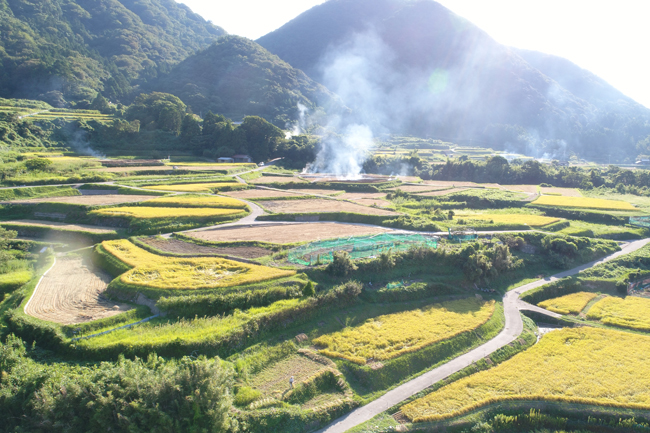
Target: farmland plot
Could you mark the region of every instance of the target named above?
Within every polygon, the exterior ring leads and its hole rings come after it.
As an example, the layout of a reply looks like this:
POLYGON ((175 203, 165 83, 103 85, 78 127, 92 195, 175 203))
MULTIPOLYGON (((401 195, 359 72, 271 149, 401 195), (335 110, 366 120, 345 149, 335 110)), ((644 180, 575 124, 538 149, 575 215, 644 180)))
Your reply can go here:
POLYGON ((587 318, 593 320, 599 320, 603 323, 611 325, 645 331, 650 331, 650 299, 629 296, 623 299, 615 297, 606 297, 595 303, 587 313, 587 318))
POLYGON ((626 210, 633 211, 638 209, 629 203, 624 201, 582 197, 545 196, 541 196, 531 204, 538 205, 563 207, 584 208, 610 210, 626 210))
POLYGON ((86 232, 91 233, 103 234, 114 233, 114 229, 106 227, 88 225, 78 224, 71 224, 55 222, 35 220, 14 220, 12 221, 6 221, 0 222, 0 226, 4 224, 31 227, 29 226, 35 227, 46 228, 58 230, 86 232))
POLYGON ((137 207, 119 207, 93 210, 89 214, 104 217, 126 217, 140 219, 172 218, 195 217, 200 218, 233 216, 244 212, 240 209, 201 208, 168 207, 156 207, 141 206, 137 207))
POLYGON ((235 198, 246 199, 266 198, 287 197, 296 197, 300 195, 291 191, 284 191, 261 189, 251 189, 249 190, 233 191, 221 193, 224 195, 235 198))
POLYGON ((25 314, 47 321, 63 324, 76 324, 109 317, 119 314, 132 308, 128 305, 116 303, 101 297, 111 279, 107 274, 84 262, 81 257, 71 257, 57 260, 53 268, 44 276, 25 309, 25 314))
POLYGON ((300 354, 296 354, 269 366, 252 377, 249 383, 255 388, 262 392, 264 396, 276 397, 280 397, 282 393, 290 389, 289 384, 290 377, 293 376, 296 384, 297 384, 325 370, 327 366, 300 354))
POLYGON ((161 251, 170 253, 188 255, 225 255, 253 259, 265 256, 271 254, 271 251, 258 247, 251 246, 231 247, 211 247, 194 244, 190 242, 186 242, 176 239, 170 239, 151 237, 148 237, 139 239, 143 242, 161 251))
POLYGON ((214 242, 256 241, 283 244, 311 241, 322 239, 383 233, 390 231, 389 229, 350 224, 324 223, 302 223, 298 224, 273 224, 255 225, 248 227, 238 227, 220 228, 202 231, 188 232, 186 234, 197 239, 214 242))
POLYGON ((582 195, 578 189, 573 188, 551 187, 541 187, 542 194, 559 195, 569 197, 582 197, 582 195))
POLYGON ((253 180, 248 183, 257 184, 281 183, 290 183, 294 182, 303 183, 307 182, 298 177, 288 176, 262 176, 253 180))
POLYGON ((343 201, 324 199, 306 199, 304 200, 279 200, 265 201, 263 205, 266 208, 275 213, 320 213, 347 212, 360 214, 394 216, 399 215, 395 212, 360 205, 343 201))
POLYGON ((492 221, 495 223, 516 224, 527 225, 533 227, 541 227, 559 221, 559 218, 528 214, 465 214, 459 213, 454 216, 455 219, 467 219, 487 221, 492 221))
POLYGON ((145 189, 160 191, 187 192, 210 192, 215 189, 230 187, 238 187, 242 184, 235 182, 215 182, 211 183, 204 183, 182 184, 158 185, 142 187, 145 189))
POLYGON ((7 201, 3 203, 16 204, 27 204, 50 203, 59 203, 74 204, 92 206, 111 205, 127 203, 135 203, 145 201, 151 199, 151 195, 128 195, 109 194, 105 195, 84 195, 78 196, 56 197, 39 198, 7 201))
POLYGON ((539 303, 538 306, 557 313, 560 314, 579 314, 587 305, 591 300, 598 296, 596 293, 584 292, 579 292, 544 301, 539 303))
POLYGON ((650 410, 650 366, 647 361, 647 354, 650 350, 650 337, 626 332, 583 327, 571 329, 567 328, 544 335, 538 344, 489 370, 479 372, 443 387, 402 407, 402 413, 414 422, 438 421, 459 416, 490 404, 508 401, 551 401, 623 408, 650 410))

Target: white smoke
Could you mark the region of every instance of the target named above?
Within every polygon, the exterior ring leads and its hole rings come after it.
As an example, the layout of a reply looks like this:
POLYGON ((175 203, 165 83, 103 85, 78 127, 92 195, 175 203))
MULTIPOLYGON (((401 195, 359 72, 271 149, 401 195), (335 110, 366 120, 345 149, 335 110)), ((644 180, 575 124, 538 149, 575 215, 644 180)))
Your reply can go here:
POLYGON ((298 118, 296 122, 292 124, 287 124, 285 127, 287 130, 285 134, 285 139, 290 139, 294 136, 300 135, 304 133, 310 124, 309 116, 309 108, 299 102, 297 105, 298 114, 298 118))

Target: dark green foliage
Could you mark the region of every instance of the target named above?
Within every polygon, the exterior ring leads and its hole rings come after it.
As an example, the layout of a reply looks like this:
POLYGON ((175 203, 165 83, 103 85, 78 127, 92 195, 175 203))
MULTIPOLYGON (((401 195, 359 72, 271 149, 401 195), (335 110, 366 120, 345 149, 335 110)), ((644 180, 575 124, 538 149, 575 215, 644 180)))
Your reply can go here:
POLYGON ((48 159, 42 158, 34 158, 28 160, 24 162, 25 167, 29 170, 34 171, 43 171, 53 163, 48 159))
POLYGON ((346 251, 335 251, 333 254, 333 261, 328 265, 327 270, 329 273, 335 276, 342 277, 346 276, 357 269, 357 267, 352 261, 348 252, 346 251))
POLYGON ((232 422, 229 412, 231 401, 229 390, 232 385, 232 372, 217 359, 197 358, 166 361, 154 354, 146 359, 127 360, 122 357, 115 363, 103 363, 94 368, 68 366, 64 364, 38 364, 26 356, 29 352, 21 341, 11 335, 0 348, 1 389, 0 394, 0 409, 3 414, 3 430, 12 431, 49 431, 60 432, 83 431, 97 432, 102 431, 162 432, 167 431, 207 431, 211 432, 236 431, 236 423, 232 422))
POLYGON ((177 135, 180 133, 182 123, 185 116, 186 108, 185 104, 175 96, 168 94, 155 92, 150 94, 142 94, 137 97, 132 105, 127 109, 126 114, 127 120, 132 121, 137 120, 143 129, 150 130, 160 130, 177 135))
POLYGON ((303 288, 302 291, 303 296, 308 297, 314 296, 316 292, 315 291, 312 281, 308 281, 303 288))
POLYGON ((247 406, 262 397, 262 393, 259 391, 245 386, 238 389, 234 399, 234 404, 238 406, 247 406))

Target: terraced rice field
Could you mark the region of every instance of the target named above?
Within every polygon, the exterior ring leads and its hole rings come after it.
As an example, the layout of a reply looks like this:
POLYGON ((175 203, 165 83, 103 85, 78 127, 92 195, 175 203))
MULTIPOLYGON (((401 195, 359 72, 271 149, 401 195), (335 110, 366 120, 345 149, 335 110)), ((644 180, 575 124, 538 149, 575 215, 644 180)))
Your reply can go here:
POLYGON ((215 217, 225 217, 242 213, 241 209, 200 208, 162 207, 152 207, 138 206, 136 207, 119 207, 93 210, 88 214, 104 217, 127 217, 141 219, 173 218, 192 217, 202 218, 215 217))
POLYGON ((200 207, 213 208, 234 209, 245 210, 248 208, 245 202, 231 198, 208 196, 190 196, 180 195, 182 196, 162 197, 149 200, 144 204, 145 206, 164 207, 180 207, 191 208, 200 207))
POLYGON ((398 187, 388 189, 391 191, 395 191, 399 190, 403 192, 412 193, 429 192, 448 188, 448 187, 432 185, 428 185, 402 185, 398 187))
POLYGON ((271 397, 280 398, 282 394, 290 389, 289 382, 290 377, 293 376, 296 384, 300 383, 325 370, 327 366, 300 354, 296 354, 269 366, 250 378, 249 383, 252 387, 262 392, 265 397, 271 397))
POLYGON ((395 212, 360 205, 343 201, 324 199, 305 199, 303 200, 271 200, 263 202, 263 207, 274 213, 321 213, 344 212, 371 215, 377 215, 394 216, 399 215, 395 212))
POLYGON ((1 203, 14 204, 27 204, 50 203, 58 203, 75 204, 91 206, 111 205, 129 203, 136 203, 152 199, 151 195, 130 195, 108 194, 106 195, 86 195, 59 197, 36 198, 30 199, 24 199, 8 201, 1 203))
POLYGON ((296 182, 301 183, 306 182, 298 177, 273 176, 262 176, 253 180, 248 183, 257 184, 281 183, 289 183, 296 182))
POLYGON ((245 258, 253 259, 269 255, 273 252, 263 248, 251 246, 233 247, 212 247, 204 246, 176 239, 171 239, 150 237, 140 238, 141 241, 163 252, 193 256, 202 256, 224 255, 245 258))
POLYGON ((106 227, 78 224, 70 224, 55 222, 35 220, 13 220, 7 221, 0 222, 0 225, 4 224, 19 225, 39 227, 70 231, 76 231, 101 234, 108 233, 114 233, 114 229, 106 227))
POLYGON ((461 300, 450 301, 418 309, 375 317, 358 326, 348 327, 337 333, 324 335, 312 340, 317 345, 323 347, 319 352, 329 357, 346 359, 363 366, 368 360, 388 360, 406 353, 414 352, 434 343, 448 339, 454 336, 477 328, 487 322, 494 312, 495 301, 484 302, 471 297, 461 300))
POLYGON ((443 387, 402 407, 402 414, 414 422, 436 421, 456 417, 490 404, 531 400, 586 404, 599 406, 650 410, 650 365, 646 359, 650 349, 650 337, 631 333, 595 328, 567 328, 545 334, 537 345, 488 370, 479 372, 443 387))
POLYGON ((104 241, 101 246, 110 254, 122 262, 133 268, 119 277, 123 283, 138 286, 142 286, 157 289, 174 289, 183 290, 223 288, 260 282, 293 275, 295 271, 289 271, 257 265, 252 265, 219 258, 184 258, 168 257, 156 255, 136 246, 127 240, 104 241))
POLYGON ((85 261, 80 257, 58 258, 55 265, 43 278, 35 291, 33 296, 25 308, 25 313, 42 320, 68 325, 87 322, 113 316, 129 310, 131 306, 110 301, 102 296, 112 278, 85 261))
POLYGON ((468 188, 450 188, 452 189, 447 189, 429 192, 420 193, 416 194, 417 196, 424 197, 433 197, 442 196, 453 193, 456 193, 468 190, 468 188))
POLYGON ((95 171, 113 173, 126 173, 140 171, 173 171, 175 165, 179 170, 196 171, 203 171, 230 170, 240 168, 239 166, 233 165, 224 165, 220 166, 216 165, 210 165, 192 166, 176 164, 171 165, 149 166, 112 167, 105 167, 96 169, 95 171))
POLYGON ((204 183, 184 184, 166 185, 146 186, 142 188, 147 189, 159 191, 188 192, 211 192, 215 189, 231 187, 235 186, 236 187, 242 185, 236 182, 220 182, 216 183, 204 183))
POLYGON ((550 187, 541 187, 542 194, 549 194, 554 195, 558 194, 562 196, 569 197, 582 197, 582 195, 578 189, 572 188, 550 187))
POLYGON ((259 198, 272 198, 291 197, 295 197, 300 196, 300 194, 289 191, 268 190, 264 189, 251 189, 247 190, 225 192, 221 194, 233 198, 238 198, 242 199, 251 200, 259 198))
POLYGON ((233 227, 191 232, 185 233, 197 239, 214 242, 255 241, 283 244, 312 241, 322 239, 383 233, 391 231, 383 228, 349 224, 327 223, 302 223, 298 224, 263 224, 246 227, 233 227))
POLYGON ((541 227, 552 223, 559 222, 559 218, 538 215, 522 214, 458 214, 453 217, 456 219, 468 219, 486 221, 492 221, 496 223, 512 224, 527 225, 533 227, 541 227))
POLYGON ((544 301, 539 303, 538 306, 557 313, 560 314, 579 314, 587 305, 592 300, 599 295, 595 293, 585 292, 579 292, 544 301))
POLYGON ((343 192, 343 190, 321 189, 292 189, 287 191, 293 192, 297 194, 304 195, 309 195, 313 194, 320 195, 325 195, 330 196, 338 194, 343 192))
POLYGON ((624 201, 582 197, 545 196, 541 196, 531 204, 538 205, 563 207, 584 208, 610 210, 618 210, 631 211, 638 210, 631 204, 624 201))
POLYGON ((505 185, 502 187, 510 191, 521 192, 523 192, 529 194, 537 194, 538 192, 538 185, 505 185))
POLYGON ((598 320, 605 324, 639 330, 646 331, 650 331, 650 299, 629 296, 623 299, 616 297, 606 297, 594 304, 587 313, 587 318, 593 320, 598 320))

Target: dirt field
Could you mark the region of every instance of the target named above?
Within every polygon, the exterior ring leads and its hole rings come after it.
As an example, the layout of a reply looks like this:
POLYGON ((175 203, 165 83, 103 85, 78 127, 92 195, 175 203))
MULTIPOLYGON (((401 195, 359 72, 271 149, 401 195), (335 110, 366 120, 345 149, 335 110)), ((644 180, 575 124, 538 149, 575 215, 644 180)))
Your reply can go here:
POLYGON ((31 226, 43 227, 62 230, 77 231, 83 231, 91 233, 111 233, 115 230, 107 227, 78 224, 70 224, 55 222, 35 220, 16 220, 14 221, 6 221, 0 222, 0 225, 7 224, 31 226))
POLYGON ((468 189, 470 188, 451 188, 453 189, 448 189, 444 190, 429 192, 417 194, 419 196, 430 197, 447 195, 447 194, 460 192, 468 189))
POLYGON ((295 355, 282 360, 266 368, 251 378, 251 385, 260 391, 266 396, 274 396, 282 393, 290 389, 289 382, 290 377, 294 375, 295 385, 303 381, 326 369, 325 365, 316 362, 302 355, 295 355))
POLYGON ((56 203, 79 204, 91 206, 102 205, 111 205, 116 204, 140 202, 154 198, 149 195, 125 195, 112 194, 108 195, 89 195, 62 197, 57 197, 39 198, 20 200, 15 200, 1 203, 14 204, 34 204, 47 202, 50 203, 56 203))
POLYGON ((178 170, 196 171, 203 171, 226 170, 237 168, 239 166, 227 165, 220 166, 216 165, 196 166, 184 166, 181 164, 176 165, 164 166, 144 166, 122 167, 106 167, 94 170, 100 172, 118 173, 123 172, 148 171, 173 171, 175 166, 178 170))
POLYGON ((352 200, 356 203, 360 205, 367 206, 376 206, 381 208, 385 208, 389 207, 392 203, 388 201, 380 199, 359 199, 355 200, 352 200))
POLYGON ((376 206, 384 208, 390 206, 392 203, 384 199, 386 194, 384 193, 346 193, 335 197, 338 199, 342 199, 349 200, 361 205, 366 206, 376 206))
POLYGON ((309 241, 347 236, 356 236, 381 233, 386 233, 388 229, 347 224, 327 223, 304 223, 300 224, 280 224, 254 225, 246 227, 235 227, 185 233, 195 238, 213 242, 258 241, 282 244, 309 241))
POLYGON ((563 196, 570 197, 581 197, 583 196, 578 189, 572 188, 550 187, 542 187, 541 190, 543 194, 559 194, 563 196))
POLYGON ((271 254, 272 252, 263 248, 257 247, 210 247, 195 244, 176 239, 162 239, 153 237, 151 238, 141 238, 141 241, 153 247, 165 252, 188 255, 225 255, 237 257, 253 259, 265 256, 271 254))
POLYGON ((523 192, 527 193, 528 194, 536 194, 538 191, 538 186, 536 185, 504 185, 504 188, 510 191, 523 192))
POLYGON ((113 316, 133 308, 128 305, 115 303, 101 297, 112 277, 86 263, 79 257, 72 258, 59 258, 54 266, 43 278, 24 312, 39 319, 67 325, 81 323, 113 316))
POLYGON ((250 181, 247 183, 258 184, 281 183, 301 182, 305 182, 305 181, 297 177, 273 176, 262 176, 258 178, 250 181))
POLYGON ((385 210, 368 207, 343 201, 324 199, 307 199, 303 200, 277 200, 265 201, 262 206, 275 213, 297 213, 342 212, 347 212, 370 215, 380 215, 393 216, 398 214, 394 212, 385 210))
POLYGON ((343 192, 342 190, 319 189, 292 189, 288 191, 290 191, 298 194, 305 195, 313 194, 322 195, 328 195, 328 196, 343 192))
POLYGON ((393 191, 400 190, 408 193, 427 192, 447 188, 449 188, 445 186, 427 185, 403 185, 393 188, 389 189, 393 191))
POLYGON ((295 197, 301 194, 299 194, 286 191, 280 191, 260 189, 253 189, 249 190, 235 191, 225 192, 221 194, 232 198, 245 199, 264 198, 275 197, 295 197))

